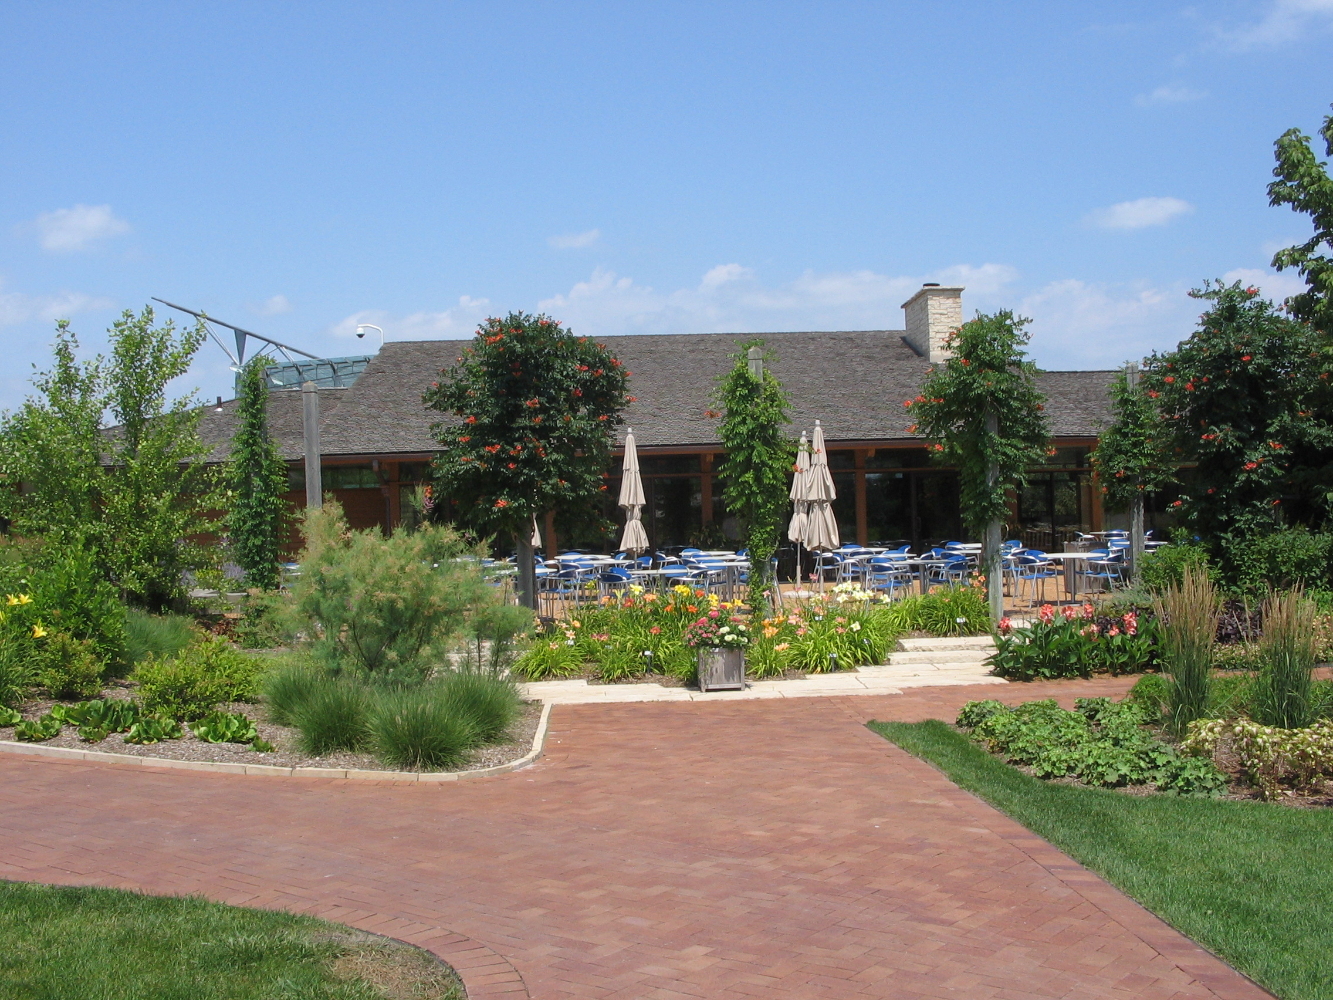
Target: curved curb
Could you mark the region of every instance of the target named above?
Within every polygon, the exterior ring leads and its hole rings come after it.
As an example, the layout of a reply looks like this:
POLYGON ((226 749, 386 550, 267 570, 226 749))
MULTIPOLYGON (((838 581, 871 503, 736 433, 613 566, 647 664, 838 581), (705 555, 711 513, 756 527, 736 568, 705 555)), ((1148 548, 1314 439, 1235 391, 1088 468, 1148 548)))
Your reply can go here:
POLYGON ((547 733, 552 704, 547 701, 543 706, 530 751, 519 759, 502 764, 468 771, 442 772, 411 772, 267 765, 179 760, 6 741, 0 741, 0 752, 70 760, 137 765, 147 767, 235 774, 356 780, 381 782, 433 784, 474 779, 516 771, 534 763, 542 754, 547 733))

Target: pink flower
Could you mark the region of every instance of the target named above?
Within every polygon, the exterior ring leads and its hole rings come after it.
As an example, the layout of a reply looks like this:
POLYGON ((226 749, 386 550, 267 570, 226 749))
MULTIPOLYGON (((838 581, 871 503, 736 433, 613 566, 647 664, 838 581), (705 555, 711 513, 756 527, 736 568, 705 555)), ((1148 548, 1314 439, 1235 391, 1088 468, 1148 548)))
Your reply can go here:
POLYGON ((1052 622, 1055 612, 1054 606, 1048 604, 1043 604, 1039 610, 1039 617, 1043 623, 1048 624, 1052 622))
POLYGON ((719 613, 716 609, 708 611, 708 618, 715 618, 719 617, 719 613))
POLYGON ((998 626, 999 631, 1003 634, 1008 634, 1012 629, 1012 620, 1007 616, 1000 619, 998 626))
POLYGON ((1116 636, 1120 634, 1120 629, 1115 626, 1111 626, 1108 631, 1107 635, 1112 637, 1116 636))
POLYGON ((1082 609, 1084 619, 1093 619, 1095 615, 1095 607, 1090 603, 1085 603, 1082 609))
POLYGON ((661 633, 661 629, 660 626, 653 625, 649 630, 650 634, 656 635, 661 633))
POLYGON ((1076 617, 1077 613, 1076 609, 1072 606, 1066 606, 1061 609, 1061 612, 1066 621, 1071 621, 1076 617))

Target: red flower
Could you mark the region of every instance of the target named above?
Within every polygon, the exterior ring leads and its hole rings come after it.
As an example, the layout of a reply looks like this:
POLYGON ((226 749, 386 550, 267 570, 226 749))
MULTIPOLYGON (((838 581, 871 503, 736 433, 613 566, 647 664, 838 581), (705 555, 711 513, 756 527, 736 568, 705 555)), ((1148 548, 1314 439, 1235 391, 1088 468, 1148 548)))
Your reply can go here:
POLYGON ((507 500, 503 499, 498 499, 495 504, 495 508, 499 509, 507 507, 509 504, 507 500))
POLYGON ((539 401, 536 397, 527 401, 526 405, 531 408, 535 408, 539 405, 539 401))
POLYGON ((469 435, 459 436, 459 443, 465 443, 471 440, 471 436, 469 435))
POLYGON ((1182 506, 1182 500, 1177 500, 1170 505, 1173 507, 1178 507, 1182 506))
POLYGON ((477 424, 477 419, 475 415, 467 417, 464 422, 468 424, 477 424))
POLYGON ((933 450, 937 452, 941 452, 944 450, 944 446, 939 443, 933 444, 933 450))
POLYGON ((484 450, 493 454, 498 452, 501 447, 499 444, 484 446, 484 450))
POLYGON ((1242 356, 1241 360, 1247 362, 1252 360, 1252 355, 1247 354, 1247 355, 1242 356))
POLYGON ((1160 394, 1156 391, 1150 390, 1148 394, 1153 399, 1159 398, 1160 394))
POLYGON ((1247 471, 1257 468, 1258 463, 1252 461, 1244 464, 1244 469, 1247 471))
POLYGON ((508 469, 514 469, 517 467, 516 463, 512 462, 508 463, 508 469))
POLYGON ((913 400, 904 400, 903 405, 906 408, 911 408, 913 400))
POLYGON ((1165 383, 1170 384, 1175 382, 1175 376, 1167 376, 1163 379, 1165 383))

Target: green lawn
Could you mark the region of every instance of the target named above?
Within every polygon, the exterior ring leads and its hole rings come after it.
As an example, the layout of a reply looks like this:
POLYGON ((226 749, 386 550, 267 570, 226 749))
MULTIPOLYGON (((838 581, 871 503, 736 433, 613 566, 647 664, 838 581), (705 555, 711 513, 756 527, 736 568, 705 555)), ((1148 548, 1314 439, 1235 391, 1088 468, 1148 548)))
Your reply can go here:
POLYGON ((224 906, 194 898, 145 896, 117 890, 74 888, 0 882, 0 996, 5 1000, 408 1000, 463 1000, 455 975, 423 952, 333 924, 295 915, 224 906))
POLYGON ((973 792, 1098 873, 1190 937, 1199 942, 1285 1000, 1326 1000, 1333 995, 1333 809, 1307 810, 1260 803, 1157 796, 1135 797, 1112 791, 1048 783, 1029 776, 991 756, 944 722, 929 721, 915 724, 871 722, 869 727, 909 752, 939 767, 959 786, 973 792))

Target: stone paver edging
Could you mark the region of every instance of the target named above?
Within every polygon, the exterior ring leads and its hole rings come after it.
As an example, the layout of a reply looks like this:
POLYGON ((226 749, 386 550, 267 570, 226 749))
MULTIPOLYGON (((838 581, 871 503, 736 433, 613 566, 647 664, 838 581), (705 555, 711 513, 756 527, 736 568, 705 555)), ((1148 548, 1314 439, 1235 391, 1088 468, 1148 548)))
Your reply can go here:
POLYGON ((551 705, 548 701, 543 707, 530 751, 519 759, 502 764, 466 771, 442 772, 415 772, 266 765, 182 760, 49 746, 0 740, 0 752, 83 761, 139 765, 148 767, 236 774, 315 778, 327 778, 402 783, 435 783, 468 780, 515 771, 530 765, 541 756, 548 730, 551 705))

